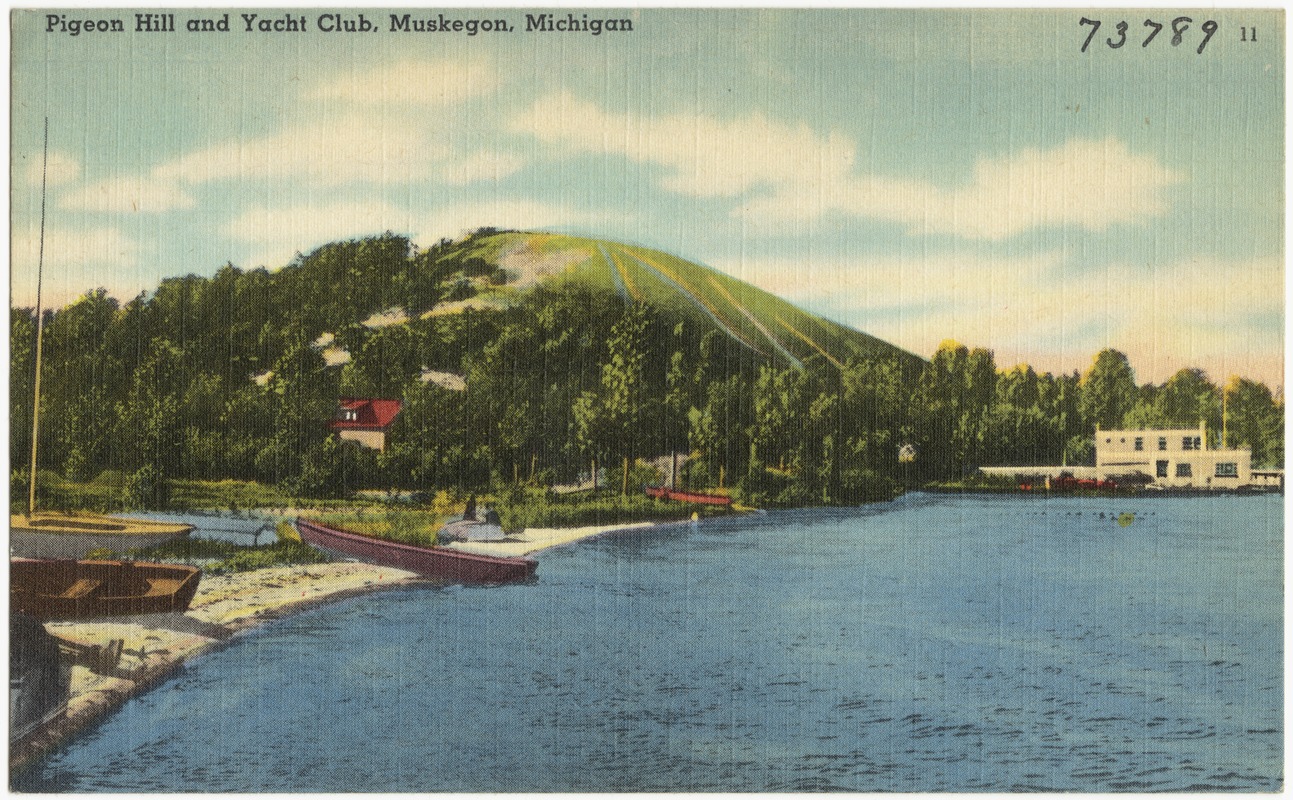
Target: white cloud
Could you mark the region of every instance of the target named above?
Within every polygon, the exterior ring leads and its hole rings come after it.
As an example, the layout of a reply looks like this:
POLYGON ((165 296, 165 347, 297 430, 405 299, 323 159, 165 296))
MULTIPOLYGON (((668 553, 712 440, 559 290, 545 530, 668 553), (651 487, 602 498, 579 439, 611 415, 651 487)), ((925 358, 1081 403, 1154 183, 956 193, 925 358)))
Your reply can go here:
POLYGON ((398 111, 412 107, 441 107, 456 104, 473 97, 493 92, 500 84, 496 69, 487 63, 461 59, 434 61, 406 59, 390 65, 343 74, 315 87, 309 96, 314 99, 343 102, 346 106, 367 105, 398 111))
MULTIPOLYGON (((292 184, 327 190, 346 185, 391 185, 438 179, 456 186, 509 175, 524 166, 522 158, 511 154, 480 152, 461 159, 445 141, 436 122, 419 121, 409 110, 439 109, 497 89, 497 71, 485 63, 406 60, 385 67, 346 74, 305 93, 308 100, 337 101, 335 110, 289 116, 287 124, 277 133, 216 143, 157 165, 146 175, 108 180, 64 195, 62 208, 102 212, 156 212, 194 207, 189 187, 216 182, 292 184)), ((67 183, 80 176, 79 163, 64 154, 51 153, 51 182, 67 183)), ((39 186, 40 168, 35 164, 35 181, 39 186)), ((29 165, 25 175, 31 181, 33 167, 29 165)))
POLYGON ((1059 372, 1086 369, 1093 354, 1108 346, 1128 353, 1140 381, 1162 382, 1181 367, 1201 366, 1218 382, 1236 373, 1282 385, 1283 337, 1283 291, 1283 266, 1276 257, 1242 262, 1198 261, 1147 268, 1143 265, 1117 264, 1095 271, 1072 268, 1055 252, 1007 259, 949 254, 924 257, 801 262, 773 260, 718 265, 733 275, 926 357, 946 338, 994 350, 1000 367, 1026 361, 1038 369, 1059 372))
POLYGON ((441 169, 449 154, 447 147, 431 139, 405 118, 352 113, 344 118, 323 120, 291 126, 272 136, 226 142, 189 154, 153 169, 153 177, 160 181, 179 181, 190 184, 227 180, 237 181, 295 179, 316 187, 334 187, 351 183, 392 184, 429 177, 441 169))
POLYGON ((657 117, 634 114, 610 114, 565 92, 541 99, 509 123, 512 132, 531 134, 543 141, 578 151, 623 155, 635 161, 659 163, 672 171, 663 181, 664 187, 682 194, 705 197, 736 196, 761 186, 778 186, 846 173, 852 168, 855 148, 847 138, 836 134, 818 135, 804 125, 788 126, 757 113, 739 120, 721 120, 701 114, 682 114, 657 117))
MULTIPOLYGON (((91 289, 101 287, 118 297, 130 297, 145 288, 135 269, 141 250, 139 243, 116 228, 106 227, 73 230, 47 226, 45 234, 43 279, 41 289, 42 305, 48 308, 65 304, 91 289)), ((38 272, 40 265, 40 237, 38 228, 15 230, 11 242, 11 301, 16 305, 34 306, 36 300, 38 272)))
POLYGON ((1111 138, 1101 141, 1073 140, 1050 150, 1027 149, 1006 159, 982 159, 976 164, 972 183, 948 190, 924 182, 868 180, 858 182, 847 190, 843 208, 865 215, 891 219, 907 225, 911 233, 949 233, 970 239, 999 240, 1035 228, 1077 227, 1098 232, 1118 223, 1134 223, 1165 214, 1164 190, 1182 178, 1153 159, 1131 153, 1124 143, 1111 138))
POLYGON ((104 181, 67 192, 60 197, 59 205, 62 209, 108 213, 157 213, 180 209, 192 208, 196 203, 195 199, 176 184, 136 176, 119 180, 104 181))
POLYGON ((74 156, 58 151, 51 151, 48 155, 48 161, 46 165, 40 157, 33 157, 25 166, 22 172, 24 182, 30 187, 41 187, 43 177, 47 186, 56 187, 73 182, 80 178, 82 167, 80 161, 74 156))
POLYGON ((669 170, 660 185, 683 195, 740 199, 741 204, 733 213, 744 218, 753 230, 782 230, 809 223, 832 213, 897 222, 914 234, 939 233, 980 240, 999 240, 1036 228, 1076 227, 1097 232, 1119 223, 1137 223, 1166 213, 1165 189, 1183 179, 1151 157, 1134 154, 1119 140, 1076 139, 1049 150, 1027 149, 1005 158, 979 160, 968 185, 946 186, 923 180, 896 178, 858 171, 858 145, 845 134, 815 132, 806 126, 781 123, 759 114, 723 121, 700 113, 651 116, 609 113, 564 91, 544 98, 510 121, 509 128, 571 151, 621 155, 633 161, 660 165, 669 170))
POLYGON ((442 177, 445 182, 455 186, 463 186, 482 181, 498 181, 511 175, 520 170, 526 163, 524 159, 512 154, 483 151, 463 158, 453 159, 443 168, 442 177))
POLYGON ((221 142, 161 164, 152 171, 152 181, 191 185, 221 181, 293 181, 312 188, 329 189, 345 185, 377 184, 386 186, 438 179, 456 186, 511 174, 525 163, 519 156, 503 153, 478 152, 462 158, 446 141, 443 121, 425 114, 497 89, 498 79, 492 67, 458 62, 403 61, 387 67, 347 74, 319 86, 307 94, 308 99, 337 101, 335 111, 310 112, 304 120, 291 119, 281 131, 265 136, 221 142))
POLYGON ((259 207, 248 210, 223 226, 222 232, 248 246, 249 257, 245 267, 265 266, 272 269, 286 265, 297 252, 307 253, 319 246, 333 241, 380 234, 388 230, 398 233, 412 233, 414 221, 408 212, 387 204, 352 202, 333 202, 318 205, 302 204, 284 207, 259 207))

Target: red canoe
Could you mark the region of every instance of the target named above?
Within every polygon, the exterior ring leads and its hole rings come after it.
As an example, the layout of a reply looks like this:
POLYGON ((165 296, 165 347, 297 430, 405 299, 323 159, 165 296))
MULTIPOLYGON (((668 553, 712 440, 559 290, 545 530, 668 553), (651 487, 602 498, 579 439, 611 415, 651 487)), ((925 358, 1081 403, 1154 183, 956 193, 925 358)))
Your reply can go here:
POLYGON ((709 505, 731 505, 732 498, 725 496, 674 490, 663 486, 647 486, 644 490, 648 496, 659 499, 670 500, 686 503, 709 505))
POLYGON ((89 618, 107 616, 186 611, 196 592, 201 574, 199 568, 183 565, 122 561, 10 559, 10 608, 43 620, 89 618))
POLYGON ((313 546, 351 556, 366 561, 461 583, 497 584, 528 579, 536 573, 537 561, 529 558, 501 557, 488 556, 441 547, 424 547, 378 539, 298 517, 296 524, 303 540, 313 546))

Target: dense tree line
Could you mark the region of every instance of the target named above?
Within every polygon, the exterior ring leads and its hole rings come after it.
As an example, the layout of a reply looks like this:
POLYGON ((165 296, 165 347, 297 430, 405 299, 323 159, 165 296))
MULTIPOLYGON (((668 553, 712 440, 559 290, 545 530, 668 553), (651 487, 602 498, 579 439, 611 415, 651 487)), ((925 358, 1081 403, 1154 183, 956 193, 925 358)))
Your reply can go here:
MULTIPOLYGON (((1207 425, 1218 447, 1224 411, 1226 446, 1251 446, 1255 465, 1283 464, 1283 400, 1262 384, 1237 377, 1219 388, 1200 370, 1184 369, 1162 385, 1139 385, 1124 354, 1105 349, 1084 374, 1039 374, 1026 365, 999 370, 991 351, 945 342, 915 376, 894 358, 808 359, 801 369, 769 361, 714 328, 703 328, 644 303, 630 303, 566 274, 517 294, 510 305, 424 315, 440 301, 467 299, 481 286, 506 283, 507 275, 479 253, 480 234, 420 251, 396 234, 327 245, 274 272, 223 267, 211 278, 192 276, 164 280, 155 292, 120 304, 100 289, 45 317, 42 382, 41 468, 83 481, 112 470, 158 492, 168 478, 249 479, 278 484, 305 496, 339 494, 361 488, 429 489, 523 482, 566 482, 593 475, 624 489, 646 478, 637 461, 675 452, 690 453, 680 481, 696 486, 737 486, 759 503, 849 503, 886 496, 901 486, 962 476, 985 464, 1079 464, 1090 460, 1094 428, 1207 425), (399 398, 404 404, 383 454, 339 441, 327 431, 341 396, 399 398), (424 368, 463 375, 467 389, 459 392, 422 379, 424 368), (394 324, 364 324, 374 313, 403 308, 407 318, 394 324), (349 352, 349 362, 328 363, 329 345, 349 352), (897 458, 904 445, 917 455, 909 462, 897 458)), ((31 309, 11 313, 11 464, 25 465, 30 443, 35 318, 31 309)))

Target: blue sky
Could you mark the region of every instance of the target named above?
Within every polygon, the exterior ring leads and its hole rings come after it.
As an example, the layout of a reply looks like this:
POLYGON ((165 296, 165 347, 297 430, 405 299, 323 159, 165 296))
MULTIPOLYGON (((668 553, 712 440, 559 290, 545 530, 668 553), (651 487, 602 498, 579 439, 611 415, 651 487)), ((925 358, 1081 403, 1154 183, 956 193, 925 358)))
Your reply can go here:
POLYGON ((1104 346, 1126 351, 1141 381, 1162 381, 1184 366, 1201 366, 1218 382, 1237 374, 1283 386, 1284 40, 1282 11, 1198 12, 1176 48, 1169 27, 1144 48, 1145 17, 1170 24, 1174 11, 805 10, 598 9, 589 16, 632 19, 633 33, 526 33, 525 10, 453 10, 447 18, 506 18, 517 30, 503 34, 396 33, 383 9, 359 9, 378 29, 364 34, 318 33, 311 9, 251 9, 263 17, 306 16, 307 33, 244 33, 238 10, 179 11, 176 34, 134 34, 134 10, 117 8, 69 15, 124 21, 127 33, 47 33, 46 11, 14 13, 12 43, 12 302, 32 305, 38 234, 42 119, 51 119, 45 298, 60 304, 100 285, 124 300, 174 274, 212 274, 223 264, 277 268, 323 242, 392 229, 426 243, 484 225, 564 231, 640 243, 692 258, 925 356, 946 338, 993 349, 1002 368, 1024 361, 1049 372, 1083 370, 1104 346), (230 33, 187 34, 186 20, 227 14, 230 33), (1131 23, 1126 47, 1103 45, 1123 18, 1131 23), (1087 54, 1082 14, 1103 20, 1087 54), (1200 55, 1203 21, 1219 26, 1200 55))

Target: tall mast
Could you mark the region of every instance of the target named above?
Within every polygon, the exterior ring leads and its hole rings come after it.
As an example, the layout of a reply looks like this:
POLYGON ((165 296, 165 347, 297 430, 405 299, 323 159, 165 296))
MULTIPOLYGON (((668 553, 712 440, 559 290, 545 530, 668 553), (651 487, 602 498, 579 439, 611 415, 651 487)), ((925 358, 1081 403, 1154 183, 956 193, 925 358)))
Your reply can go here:
POLYGON ((42 183, 36 306, 36 323, 35 369, 33 396, 33 410, 28 517, 34 515, 36 507, 36 486, 38 435, 39 428, 43 317, 41 291, 43 275, 43 264, 46 206, 46 191, 48 148, 48 116, 44 121, 44 136, 42 170, 42 183))
POLYGON ((1226 414, 1227 392, 1224 386, 1221 391, 1222 409, 1222 436, 1220 449, 1225 449, 1228 447, 1227 442, 1227 423, 1226 414))

